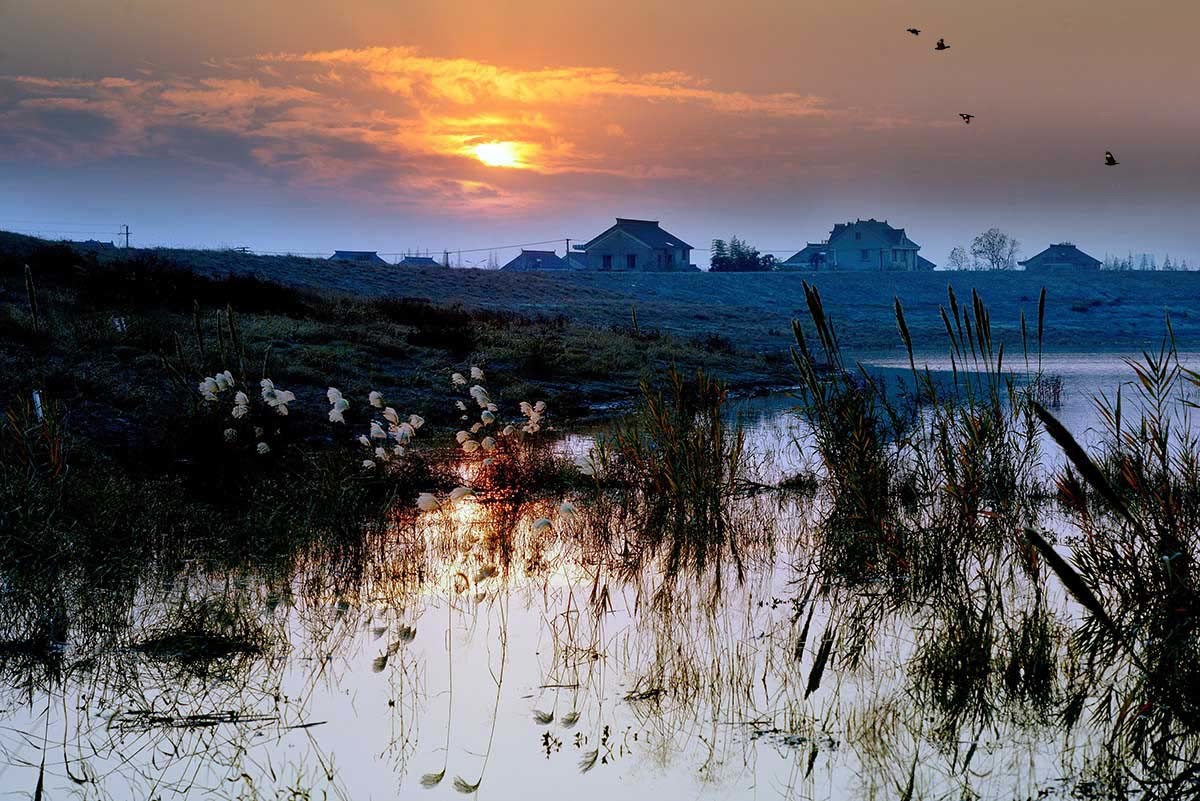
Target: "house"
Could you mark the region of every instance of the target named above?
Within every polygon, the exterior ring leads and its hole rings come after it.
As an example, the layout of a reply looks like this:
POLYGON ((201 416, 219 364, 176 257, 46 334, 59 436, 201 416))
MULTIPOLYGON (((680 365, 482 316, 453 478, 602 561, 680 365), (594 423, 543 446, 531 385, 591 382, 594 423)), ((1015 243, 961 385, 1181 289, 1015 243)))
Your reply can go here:
POLYGON ((512 271, 563 270, 572 269, 568 263, 553 251, 531 250, 522 249, 518 255, 502 267, 501 270, 512 271))
POLYGON ((406 267, 441 267, 445 265, 430 256, 422 256, 406 255, 399 261, 397 266, 406 267))
POLYGON ((587 270, 587 253, 580 249, 576 249, 568 252, 563 258, 566 262, 569 268, 573 270, 587 270))
POLYGON ((927 271, 936 268, 933 263, 919 255, 920 246, 907 237, 905 229, 893 227, 886 222, 872 219, 836 224, 825 242, 811 243, 779 265, 781 270, 843 271, 927 271))
POLYGON ((329 260, 336 261, 352 262, 362 264, 386 264, 385 260, 380 257, 376 251, 349 251, 337 250, 329 260))
POLYGON ((584 269, 596 271, 678 271, 691 269, 690 260, 692 246, 661 228, 658 221, 617 218, 615 224, 583 245, 582 250, 586 259, 584 269))
POLYGON ((116 249, 115 243, 108 241, 102 241, 91 239, 82 241, 73 241, 67 242, 78 251, 83 252, 92 252, 111 251, 116 249))
POLYGON ((1079 250, 1074 244, 1067 242, 1053 244, 1033 257, 1018 263, 1028 271, 1044 272, 1051 271, 1099 271, 1103 265, 1101 261, 1079 250))

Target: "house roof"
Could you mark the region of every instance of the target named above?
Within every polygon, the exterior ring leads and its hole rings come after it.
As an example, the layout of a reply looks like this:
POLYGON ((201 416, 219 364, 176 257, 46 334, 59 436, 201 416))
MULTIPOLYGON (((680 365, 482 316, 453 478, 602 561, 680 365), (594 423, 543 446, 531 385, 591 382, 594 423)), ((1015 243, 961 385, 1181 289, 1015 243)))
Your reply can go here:
POLYGON ((329 260, 369 262, 383 261, 375 251, 362 251, 336 250, 329 260))
POLYGON ((823 243, 809 243, 800 251, 790 257, 783 262, 785 264, 806 264, 811 263, 814 257, 828 252, 828 245, 823 243))
POLYGON ((882 240, 893 247, 904 248, 920 248, 907 236, 904 228, 896 229, 885 221, 879 221, 872 218, 867 220, 835 224, 829 238, 830 243, 845 236, 857 233, 866 238, 882 240))
POLYGON ((1099 269, 1102 265, 1101 261, 1079 250, 1074 244, 1065 242, 1051 245, 1043 251, 1028 259, 1018 263, 1026 268, 1069 267, 1091 269, 1099 269))
POLYGON ((929 260, 919 255, 917 257, 917 269, 923 271, 930 271, 936 269, 936 264, 929 260))
POLYGON ((681 248, 692 249, 691 245, 661 228, 658 221, 640 220, 624 218, 616 218, 615 224, 585 244, 584 249, 589 248, 599 241, 613 232, 619 230, 637 240, 651 249, 668 248, 681 248))
POLYGON ((442 264, 432 257, 426 256, 413 256, 409 255, 403 257, 398 264, 400 266, 442 266, 442 264))
POLYGON ((533 250, 526 250, 522 249, 519 254, 501 268, 514 270, 555 269, 569 269, 568 264, 553 251, 533 250))

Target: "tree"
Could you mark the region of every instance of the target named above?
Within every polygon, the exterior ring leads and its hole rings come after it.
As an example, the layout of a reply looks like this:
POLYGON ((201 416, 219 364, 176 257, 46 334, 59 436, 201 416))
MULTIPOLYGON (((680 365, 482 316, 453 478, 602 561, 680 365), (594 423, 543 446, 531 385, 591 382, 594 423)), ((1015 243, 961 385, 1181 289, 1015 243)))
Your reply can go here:
POLYGON ((729 256, 728 248, 726 242, 720 239, 713 239, 711 244, 710 257, 710 269, 713 271, 722 271, 726 268, 729 256))
POLYGON ((1016 255, 1019 249, 1019 242, 996 228, 992 228, 975 237, 971 245, 971 254, 983 269, 1002 270, 1011 270, 1016 268, 1016 255))
POLYGON ((719 272, 771 271, 776 269, 776 258, 769 254, 763 255, 753 246, 734 235, 727 243, 722 240, 713 240, 710 261, 710 271, 719 272))
POLYGON ((947 259, 947 262, 951 270, 967 270, 971 268, 971 261, 966 249, 960 246, 955 246, 951 251, 947 259))

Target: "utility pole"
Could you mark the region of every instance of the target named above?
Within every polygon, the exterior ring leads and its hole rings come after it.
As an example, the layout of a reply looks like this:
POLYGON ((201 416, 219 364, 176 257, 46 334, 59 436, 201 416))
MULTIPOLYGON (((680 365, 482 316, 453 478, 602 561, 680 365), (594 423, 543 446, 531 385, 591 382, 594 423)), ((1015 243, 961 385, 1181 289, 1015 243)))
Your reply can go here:
POLYGON ((443 250, 443 264, 446 268, 450 266, 449 258, 449 254, 448 250, 443 250))
POLYGON ((130 246, 130 230, 127 224, 123 226, 123 231, 119 235, 124 235, 124 246, 127 250, 130 246))

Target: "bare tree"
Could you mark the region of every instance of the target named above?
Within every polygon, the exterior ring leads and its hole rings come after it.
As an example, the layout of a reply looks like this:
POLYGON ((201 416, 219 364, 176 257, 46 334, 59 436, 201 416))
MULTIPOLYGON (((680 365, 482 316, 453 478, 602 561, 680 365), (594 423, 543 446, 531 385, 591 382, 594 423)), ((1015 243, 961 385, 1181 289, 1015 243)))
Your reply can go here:
POLYGON ((947 259, 950 269, 957 270, 967 270, 971 268, 971 261, 966 249, 961 246, 955 246, 951 251, 947 259))
POLYGON ((991 228, 977 236, 971 243, 971 254, 984 269, 1001 270, 1011 270, 1016 268, 1016 255, 1019 249, 1019 242, 1015 239, 995 228, 991 228))

